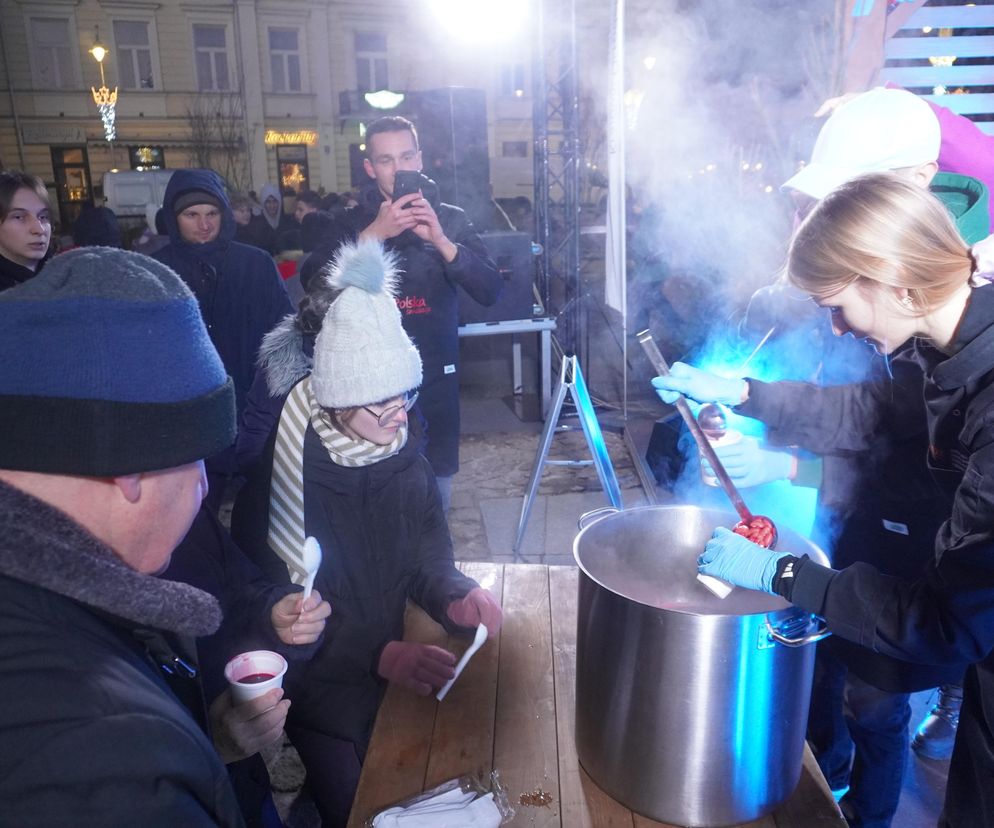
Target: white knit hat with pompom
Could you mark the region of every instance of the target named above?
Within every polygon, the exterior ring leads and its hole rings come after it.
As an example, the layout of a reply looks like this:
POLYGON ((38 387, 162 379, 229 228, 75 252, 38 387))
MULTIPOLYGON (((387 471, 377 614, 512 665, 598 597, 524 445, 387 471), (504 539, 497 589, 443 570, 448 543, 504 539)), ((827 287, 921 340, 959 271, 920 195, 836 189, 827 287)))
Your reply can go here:
POLYGON ((422 379, 422 363, 418 350, 403 328, 400 314, 395 301, 396 288, 399 278, 396 254, 386 251, 381 242, 371 240, 342 246, 326 274, 330 286, 343 290, 329 308, 316 339, 311 384, 317 402, 323 407, 337 409, 350 408, 388 400, 420 386, 422 379))

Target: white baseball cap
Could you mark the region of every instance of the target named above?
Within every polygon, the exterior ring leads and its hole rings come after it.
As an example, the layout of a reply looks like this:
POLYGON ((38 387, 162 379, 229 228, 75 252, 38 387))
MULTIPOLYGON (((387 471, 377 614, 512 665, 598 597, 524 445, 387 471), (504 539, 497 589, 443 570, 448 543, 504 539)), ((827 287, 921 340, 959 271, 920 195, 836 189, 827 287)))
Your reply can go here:
POLYGON ((842 184, 862 174, 910 167, 937 160, 941 141, 938 119, 925 100, 905 90, 878 87, 861 94, 838 107, 819 132, 810 163, 782 185, 781 190, 795 190, 819 200, 842 184))

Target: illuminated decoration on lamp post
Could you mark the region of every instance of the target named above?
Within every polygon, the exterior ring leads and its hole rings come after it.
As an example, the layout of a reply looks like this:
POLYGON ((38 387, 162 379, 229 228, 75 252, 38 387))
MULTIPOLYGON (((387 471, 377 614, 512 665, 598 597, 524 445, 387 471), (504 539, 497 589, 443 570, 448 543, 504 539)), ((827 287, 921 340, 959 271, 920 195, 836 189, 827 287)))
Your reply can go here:
POLYGON ((99 64, 101 82, 101 87, 97 89, 91 86, 93 99, 98 108, 104 129, 106 141, 111 142, 116 138, 115 121, 116 117, 115 108, 118 96, 118 90, 116 86, 112 92, 106 85, 104 72, 103 61, 107 54, 107 49, 99 42, 99 32, 97 28, 95 35, 95 41, 89 52, 99 64))

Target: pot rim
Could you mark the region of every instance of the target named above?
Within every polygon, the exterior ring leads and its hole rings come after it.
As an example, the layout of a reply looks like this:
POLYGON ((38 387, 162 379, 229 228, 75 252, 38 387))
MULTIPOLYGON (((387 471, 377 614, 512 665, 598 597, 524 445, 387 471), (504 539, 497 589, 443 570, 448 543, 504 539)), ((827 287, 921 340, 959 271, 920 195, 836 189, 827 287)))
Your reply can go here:
MULTIPOLYGON (((672 503, 668 504, 649 504, 621 509, 606 508, 589 513, 603 511, 606 513, 581 528, 574 538, 572 548, 574 560, 581 573, 597 586, 622 599, 647 609, 659 612, 671 612, 690 617, 719 619, 723 618, 738 619, 755 616, 774 616, 781 612, 799 609, 782 597, 770 594, 769 599, 775 604, 767 609, 751 612, 700 612, 690 608, 662 607, 631 596, 606 583, 590 571, 581 558, 580 547, 582 540, 586 534, 604 522, 622 518, 622 516, 639 512, 688 510, 724 516, 729 520, 717 519, 715 525, 727 525, 729 529, 739 519, 734 512, 698 506, 688 503, 672 503)), ((812 556, 818 563, 829 566, 828 556, 812 541, 789 529, 785 532, 804 540, 812 548, 804 553, 812 556)), ((725 605, 721 599, 715 598, 716 607, 725 605)))

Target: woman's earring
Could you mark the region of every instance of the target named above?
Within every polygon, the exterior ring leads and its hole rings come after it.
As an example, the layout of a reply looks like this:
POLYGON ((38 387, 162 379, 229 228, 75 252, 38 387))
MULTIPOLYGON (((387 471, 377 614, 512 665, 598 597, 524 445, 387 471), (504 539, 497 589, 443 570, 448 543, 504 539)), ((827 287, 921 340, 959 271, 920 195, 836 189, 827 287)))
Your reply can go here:
POLYGON ((905 308, 909 310, 913 309, 913 301, 909 295, 905 295, 900 301, 901 305, 905 308))

